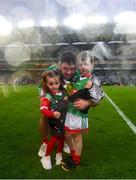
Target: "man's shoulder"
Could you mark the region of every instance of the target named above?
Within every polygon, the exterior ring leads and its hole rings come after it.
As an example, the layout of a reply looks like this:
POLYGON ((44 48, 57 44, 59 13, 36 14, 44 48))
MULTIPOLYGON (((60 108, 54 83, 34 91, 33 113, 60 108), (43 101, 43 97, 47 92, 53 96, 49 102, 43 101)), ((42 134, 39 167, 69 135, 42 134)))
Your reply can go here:
POLYGON ((47 71, 57 71, 58 69, 58 65, 56 64, 54 64, 46 68, 45 69, 44 71, 46 72, 47 71))

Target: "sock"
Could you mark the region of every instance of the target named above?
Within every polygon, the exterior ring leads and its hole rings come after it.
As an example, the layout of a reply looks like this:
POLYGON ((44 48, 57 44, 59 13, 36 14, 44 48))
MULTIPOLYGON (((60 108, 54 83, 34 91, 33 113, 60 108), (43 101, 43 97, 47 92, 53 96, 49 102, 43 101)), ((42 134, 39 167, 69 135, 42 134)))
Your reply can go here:
POLYGON ((70 150, 72 159, 74 160, 75 150, 70 150))
POLYGON ((80 164, 81 156, 74 154, 73 160, 77 163, 75 164, 80 164))
POLYGON ((51 154, 55 144, 57 141, 57 137, 56 136, 52 136, 50 140, 48 142, 46 152, 46 156, 52 155, 51 154))
POLYGON ((59 140, 58 145, 57 153, 62 153, 64 145, 64 136, 60 137, 58 137, 58 142, 59 140))

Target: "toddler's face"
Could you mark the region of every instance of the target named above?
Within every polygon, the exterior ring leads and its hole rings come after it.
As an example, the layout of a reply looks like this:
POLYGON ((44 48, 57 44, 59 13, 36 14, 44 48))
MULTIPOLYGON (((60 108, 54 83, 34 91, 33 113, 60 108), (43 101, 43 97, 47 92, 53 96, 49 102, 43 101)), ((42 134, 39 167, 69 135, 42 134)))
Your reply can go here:
POLYGON ((79 60, 78 64, 78 68, 81 74, 86 74, 91 72, 92 70, 94 65, 89 61, 91 60, 79 60))

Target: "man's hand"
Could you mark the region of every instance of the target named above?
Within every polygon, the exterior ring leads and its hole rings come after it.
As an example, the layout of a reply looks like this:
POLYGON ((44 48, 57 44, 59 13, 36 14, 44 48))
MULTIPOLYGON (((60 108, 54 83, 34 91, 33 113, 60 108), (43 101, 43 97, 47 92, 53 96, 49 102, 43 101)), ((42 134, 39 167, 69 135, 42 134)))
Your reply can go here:
POLYGON ((74 107, 75 107, 79 110, 83 110, 87 108, 88 107, 92 106, 92 104, 90 100, 79 99, 74 102, 74 107))

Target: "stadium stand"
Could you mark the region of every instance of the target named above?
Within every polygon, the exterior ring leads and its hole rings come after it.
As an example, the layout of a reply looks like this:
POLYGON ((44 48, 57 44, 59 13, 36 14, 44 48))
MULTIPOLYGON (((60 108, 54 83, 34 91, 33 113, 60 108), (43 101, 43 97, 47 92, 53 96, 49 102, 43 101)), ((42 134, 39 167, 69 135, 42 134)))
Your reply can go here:
MULTIPOLYGON (((136 44, 135 37, 133 36, 127 40, 126 35, 124 34, 120 34, 116 35, 113 33, 114 25, 109 24, 102 27, 88 27, 78 32, 69 28, 59 26, 56 30, 49 28, 39 28, 39 34, 41 38, 41 44, 36 44, 29 42, 23 45, 31 50, 31 55, 30 59, 23 61, 17 66, 10 65, 6 60, 5 55, 5 49, 8 44, 2 45, 0 47, 0 82, 9 83, 11 77, 15 72, 20 71, 26 71, 31 74, 31 78, 25 75, 17 82, 20 84, 35 84, 39 81, 41 76, 41 72, 48 66, 54 63, 57 63, 60 56, 64 53, 69 51, 75 54, 77 54, 83 50, 89 50, 95 52, 96 57, 98 55, 94 72, 100 79, 103 84, 112 85, 116 84, 117 85, 135 85, 136 83, 135 78, 136 80, 136 63, 135 54, 136 44), (39 49, 39 51, 34 51, 35 48, 39 49), (99 32, 98 30, 102 28, 99 32)), ((16 48, 14 47, 13 51, 16 51, 16 48)))

